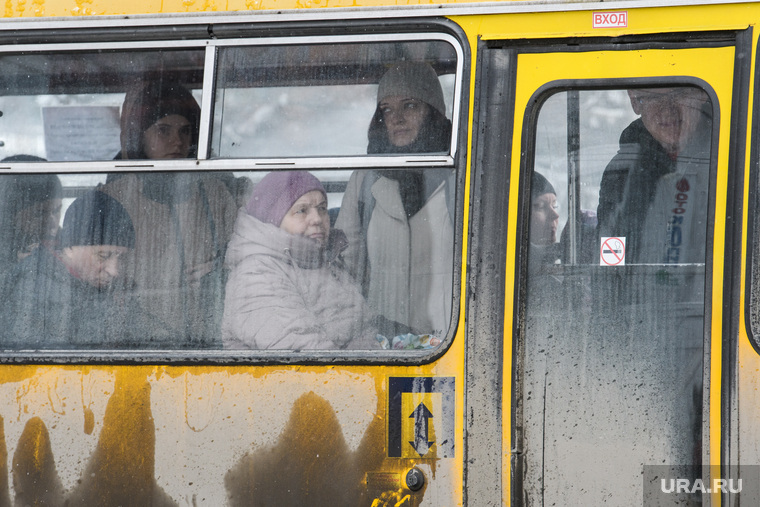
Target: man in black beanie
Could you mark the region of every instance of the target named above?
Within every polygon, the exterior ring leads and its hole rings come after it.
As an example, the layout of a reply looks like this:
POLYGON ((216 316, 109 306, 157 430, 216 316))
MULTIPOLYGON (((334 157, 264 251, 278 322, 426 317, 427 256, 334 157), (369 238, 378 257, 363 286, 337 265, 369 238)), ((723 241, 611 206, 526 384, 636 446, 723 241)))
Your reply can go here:
POLYGON ((66 213, 61 234, 59 258, 72 276, 98 289, 108 288, 119 273, 120 257, 135 246, 135 232, 129 215, 119 202, 108 195, 98 191, 91 191, 75 201, 69 208, 66 213))
POLYGON ((5 287, 6 311, 2 347, 8 349, 94 348, 109 348, 132 342, 125 334, 135 332, 134 315, 129 314, 133 305, 127 304, 125 294, 111 287, 119 274, 120 258, 135 246, 135 234, 131 219, 119 202, 101 191, 90 191, 72 203, 65 215, 61 232, 60 250, 55 251, 43 246, 17 265, 5 287))

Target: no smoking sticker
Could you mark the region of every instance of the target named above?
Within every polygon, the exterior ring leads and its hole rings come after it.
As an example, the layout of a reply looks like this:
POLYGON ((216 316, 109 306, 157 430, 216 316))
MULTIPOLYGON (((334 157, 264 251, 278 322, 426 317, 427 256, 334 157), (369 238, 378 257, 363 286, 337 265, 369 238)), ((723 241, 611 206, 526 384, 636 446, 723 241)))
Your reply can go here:
POLYGON ((625 251, 626 237, 601 237, 600 260, 600 266, 620 266, 625 265, 625 251))

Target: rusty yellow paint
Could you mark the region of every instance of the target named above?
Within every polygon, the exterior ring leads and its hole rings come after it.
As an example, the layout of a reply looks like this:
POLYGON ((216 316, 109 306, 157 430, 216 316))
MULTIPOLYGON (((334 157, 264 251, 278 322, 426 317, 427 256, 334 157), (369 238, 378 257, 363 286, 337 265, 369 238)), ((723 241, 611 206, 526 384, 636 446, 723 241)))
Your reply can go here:
POLYGON ((155 431, 150 405, 150 385, 146 381, 121 372, 116 377, 113 393, 108 402, 97 447, 85 471, 85 480, 71 493, 71 502, 78 505, 115 505, 133 502, 143 505, 153 505, 170 502, 158 502, 162 496, 154 482, 154 465, 155 431))
POLYGON ((626 10, 629 24, 625 27, 609 28, 593 28, 593 12, 604 12, 604 9, 595 9, 534 13, 528 12, 496 14, 488 16, 452 16, 461 24, 472 25, 477 23, 477 30, 483 40, 538 38, 573 37, 595 36, 600 37, 613 37, 625 34, 640 34, 684 32, 706 30, 735 30, 747 28, 750 19, 756 19, 760 10, 760 6, 754 5, 731 6, 721 5, 707 5, 696 7, 674 7, 638 8, 632 3, 630 8, 614 10, 626 10))
POLYGON ((231 505, 248 505, 251 498, 255 498, 263 505, 275 505, 284 501, 286 505, 361 505, 368 503, 363 483, 366 473, 380 468, 383 460, 383 426, 376 419, 371 425, 357 450, 351 451, 344 440, 339 423, 330 404, 314 393, 307 393, 299 398, 293 406, 288 423, 276 445, 246 454, 224 477, 231 505))
POLYGON ((32 418, 27 423, 13 458, 13 482, 16 504, 33 506, 54 505, 62 505, 63 495, 63 489, 57 472, 47 429, 40 418, 32 418))
MULTIPOLYGON (((434 375, 447 361, 411 368, 308 366, 267 367, 71 366, 7 366, 0 368, 0 397, 16 401, 1 408, 8 430, 2 442, 15 450, 14 461, 32 469, 49 470, 42 481, 68 491, 58 496, 73 505, 118 505, 129 499, 139 504, 168 505, 191 503, 195 497, 198 504, 237 505, 250 494, 278 501, 323 505, 330 497, 369 502, 383 495, 410 494, 408 490, 390 492, 366 485, 366 474, 374 472, 403 474, 422 460, 437 489, 447 490, 447 498, 461 498, 461 432, 457 449, 458 458, 439 463, 418 459, 390 459, 385 456, 387 374, 434 375)), ((427 493, 425 489, 409 496, 415 506, 427 493)), ((35 488, 36 494, 29 502, 40 502, 43 489, 35 488)), ((454 346, 452 355, 461 357, 461 346, 454 346)), ((445 367, 448 377, 455 373, 450 364, 445 367)))
POLYGON ((7 507, 11 506, 8 470, 8 456, 5 441, 4 421, 2 417, 0 417, 0 507, 7 507))
MULTIPOLYGON (((682 7, 664 8, 628 8, 629 20, 627 27, 598 29, 592 27, 591 10, 571 10, 543 13, 539 16, 529 12, 507 14, 487 19, 481 16, 469 17, 484 23, 484 39, 562 36, 566 34, 615 36, 625 33, 650 33, 710 29, 736 29, 747 26, 747 21, 755 7, 744 6, 735 8, 716 5, 691 9, 682 7), (737 9, 745 9, 741 16, 736 16, 737 9)), ((136 3, 125 0, 6 0, 3 18, 17 18, 152 14, 170 14, 224 12, 274 11, 371 7, 406 7, 469 4, 476 5, 489 0, 242 0, 142 0, 136 3)), ((503 9, 508 11, 510 6, 528 2, 524 0, 507 0, 503 9)), ((579 0, 556 0, 556 5, 567 3, 577 7, 579 0)))

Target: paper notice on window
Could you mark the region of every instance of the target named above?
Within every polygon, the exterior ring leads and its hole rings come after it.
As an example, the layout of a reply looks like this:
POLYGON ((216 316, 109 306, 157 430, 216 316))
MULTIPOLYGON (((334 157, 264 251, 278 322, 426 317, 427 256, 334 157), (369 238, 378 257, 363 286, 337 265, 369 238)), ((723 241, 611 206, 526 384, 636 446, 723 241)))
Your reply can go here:
POLYGON ((44 129, 47 161, 73 161, 112 160, 120 150, 120 139, 119 106, 69 106, 67 107, 47 107, 43 108, 44 129))

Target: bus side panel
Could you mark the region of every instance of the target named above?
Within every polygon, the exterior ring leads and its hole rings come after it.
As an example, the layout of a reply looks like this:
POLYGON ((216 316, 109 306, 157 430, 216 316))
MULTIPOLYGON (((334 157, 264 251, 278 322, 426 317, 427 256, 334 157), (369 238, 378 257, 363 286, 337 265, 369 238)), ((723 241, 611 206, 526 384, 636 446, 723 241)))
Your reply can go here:
MULTIPOLYGON (((2 371, 4 452, 7 466, 0 482, 0 500, 12 498, 18 503, 88 505, 370 505, 381 496, 384 500, 408 498, 410 505, 458 505, 460 471, 454 456, 437 459, 388 457, 386 452, 387 428, 387 379, 380 369, 354 368, 188 368, 148 367, 85 368, 5 366, 2 371), (425 477, 426 485, 416 493, 405 486, 405 472, 416 466, 425 477)), ((429 440, 436 445, 428 455, 442 454, 445 424, 434 421, 427 426, 429 440)), ((442 412, 435 393, 425 395, 434 416, 455 417, 442 412)), ((401 370, 390 373, 406 376, 410 371, 401 370)))

